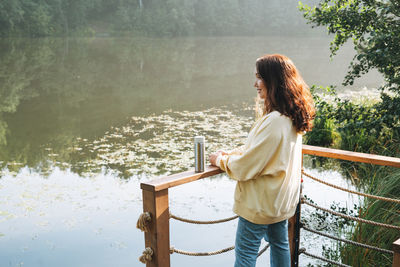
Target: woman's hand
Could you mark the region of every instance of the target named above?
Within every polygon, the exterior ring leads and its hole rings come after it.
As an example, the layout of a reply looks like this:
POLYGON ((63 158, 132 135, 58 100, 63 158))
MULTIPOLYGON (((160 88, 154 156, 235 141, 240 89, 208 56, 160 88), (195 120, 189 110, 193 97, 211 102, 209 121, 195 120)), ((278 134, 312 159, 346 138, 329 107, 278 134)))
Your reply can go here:
POLYGON ((223 155, 228 155, 228 153, 222 150, 218 150, 217 153, 221 153, 223 157, 223 155))
POLYGON ((209 161, 211 165, 216 166, 216 162, 218 155, 219 157, 220 152, 216 152, 209 155, 209 161))
POLYGON ((209 155, 209 160, 211 165, 216 166, 217 166, 216 163, 217 157, 220 155, 227 155, 228 153, 224 151, 220 150, 218 150, 218 151, 209 155))

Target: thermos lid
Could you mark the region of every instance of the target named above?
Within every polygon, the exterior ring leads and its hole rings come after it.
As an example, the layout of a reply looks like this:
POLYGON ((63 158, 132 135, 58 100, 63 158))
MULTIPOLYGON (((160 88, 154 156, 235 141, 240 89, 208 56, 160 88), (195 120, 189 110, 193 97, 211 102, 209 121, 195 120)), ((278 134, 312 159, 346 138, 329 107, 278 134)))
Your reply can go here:
POLYGON ((204 143, 205 141, 205 137, 203 136, 195 136, 194 138, 194 142, 197 143, 204 143))

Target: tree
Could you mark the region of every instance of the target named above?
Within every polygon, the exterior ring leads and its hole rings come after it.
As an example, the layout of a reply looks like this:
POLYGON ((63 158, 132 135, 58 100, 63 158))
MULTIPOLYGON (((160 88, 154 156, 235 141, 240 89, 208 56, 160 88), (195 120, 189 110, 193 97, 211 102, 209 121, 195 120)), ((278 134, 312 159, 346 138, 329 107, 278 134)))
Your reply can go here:
POLYGON ((331 53, 331 57, 335 55, 339 48, 351 38, 353 42, 356 53, 353 59, 350 63, 349 71, 344 80, 343 85, 349 85, 353 84, 354 80, 366 73, 371 69, 376 68, 385 77, 385 84, 382 88, 390 90, 400 95, 400 4, 400 0, 323 0, 317 7, 310 7, 299 2, 299 7, 306 19, 314 26, 326 26, 329 33, 335 35, 330 47, 331 53))
POLYGON ((4 34, 8 34, 10 32, 14 31, 17 27, 18 24, 23 20, 23 16, 24 12, 22 8, 19 0, 10 0, 8 1, 1 1, 0 4, 0 35, 4 34))

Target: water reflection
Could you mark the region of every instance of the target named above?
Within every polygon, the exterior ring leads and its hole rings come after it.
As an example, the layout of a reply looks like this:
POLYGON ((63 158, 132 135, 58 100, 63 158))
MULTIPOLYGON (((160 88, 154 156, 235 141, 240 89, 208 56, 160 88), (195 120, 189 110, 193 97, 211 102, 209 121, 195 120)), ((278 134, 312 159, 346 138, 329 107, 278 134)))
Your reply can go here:
MULTIPOLYGON (((277 52, 284 53, 294 60, 309 83, 324 84, 339 83, 352 52, 348 48, 334 63, 329 63, 326 38, 306 37, 302 38, 278 37, 228 37, 222 38, 148 39, 0 39, 0 196, 0 265, 55 266, 131 266, 137 264, 137 255, 143 247, 143 235, 133 227, 141 208, 139 182, 158 175, 186 170, 193 165, 192 137, 199 134, 207 136, 207 152, 220 148, 230 148, 242 144, 253 121, 252 100, 256 92, 252 89, 254 61, 260 54, 277 52)), ((230 214, 234 183, 223 175, 171 191, 171 201, 179 215, 220 218, 230 214)), ((190 226, 177 225, 170 240, 183 248, 206 251, 208 247, 201 237, 222 235, 215 248, 230 246, 233 241, 235 222, 223 228, 211 228, 194 237, 198 242, 181 238, 188 235, 190 226)), ((175 266, 209 266, 216 263, 232 265, 231 255, 204 259, 196 265, 197 260, 177 255, 172 255, 175 266)), ((373 86, 377 83, 374 77, 363 80, 363 85, 373 86)), ((259 264, 267 263, 264 257, 259 264)))
MULTIPOLYGON (((131 118, 128 123, 119 127, 111 127, 104 135, 93 140, 78 137, 63 143, 56 143, 60 147, 49 144, 41 149, 42 157, 46 160, 36 170, 45 176, 56 166, 61 169, 68 169, 83 176, 90 176, 104 169, 112 170, 121 176, 126 178, 143 174, 154 175, 166 174, 186 170, 192 166, 194 161, 193 148, 193 137, 197 135, 207 136, 207 151, 214 151, 218 148, 230 146, 241 146, 253 121, 252 116, 236 115, 229 110, 212 108, 201 112, 173 111, 166 111, 159 115, 153 115, 145 117, 136 116, 131 118)), ((17 173, 20 168, 25 167, 21 162, 8 163, 2 172, 12 172, 17 173)), ((252 107, 242 107, 243 111, 252 114, 252 107)))
MULTIPOLYGON (((112 127, 120 127, 127 124, 132 116, 147 116, 154 113, 158 115, 169 108, 178 111, 199 111, 223 105, 237 105, 233 108, 238 111, 242 102, 251 103, 256 91, 252 88, 254 61, 260 54, 278 52, 287 54, 296 62, 309 84, 323 84, 340 83, 340 79, 346 71, 345 67, 352 54, 351 49, 343 48, 342 55, 329 63, 327 45, 330 39, 318 37, 272 37, 187 38, 164 39, 128 38, 60 39, 55 38, 41 39, 0 39, 0 166, 17 171, 22 165, 46 170, 53 159, 52 155, 58 154, 58 159, 70 166, 75 164, 76 159, 68 149, 75 146, 77 137, 93 141, 101 137, 112 127)), ((372 86, 377 83, 375 75, 364 79, 361 84, 372 86)))

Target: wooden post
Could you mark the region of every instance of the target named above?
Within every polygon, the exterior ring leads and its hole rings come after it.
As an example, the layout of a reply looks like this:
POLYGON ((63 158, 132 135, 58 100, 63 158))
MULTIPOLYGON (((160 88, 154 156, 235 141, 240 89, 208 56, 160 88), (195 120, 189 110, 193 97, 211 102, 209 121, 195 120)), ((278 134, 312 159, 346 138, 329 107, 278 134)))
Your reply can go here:
POLYGON ((149 227, 149 231, 145 233, 145 247, 151 248, 153 252, 152 261, 146 264, 147 267, 170 267, 170 254, 169 219, 169 212, 168 189, 177 186, 215 175, 224 172, 217 167, 213 166, 207 166, 206 170, 201 173, 197 173, 193 170, 172 175, 163 177, 158 179, 143 183, 140 185, 142 190, 143 198, 143 211, 151 213, 151 221, 149 227))
POLYGON ((299 259, 299 254, 300 232, 300 217, 301 203, 299 202, 296 209, 295 215, 288 220, 289 222, 288 232, 290 249, 291 263, 291 267, 297 267, 299 266, 298 257, 299 259))
POLYGON ((149 232, 145 232, 145 247, 150 247, 153 251, 152 261, 146 264, 146 267, 170 267, 170 251, 169 228, 169 212, 168 189, 166 189, 159 191, 148 190, 148 187, 144 188, 142 185, 143 201, 143 211, 151 213, 151 223, 149 228, 149 232))
MULTIPOLYGON (((298 267, 299 265, 299 257, 300 235, 300 228, 301 208, 302 186, 303 185, 302 174, 300 174, 300 178, 301 182, 300 186, 300 197, 298 205, 297 205, 295 214, 288 220, 289 222, 288 233, 290 249, 291 263, 291 267, 298 267)), ((301 166, 303 166, 303 153, 302 155, 301 162, 301 166)))
POLYGON ((394 242, 393 243, 393 252, 394 250, 393 262, 392 266, 395 267, 400 267, 400 239, 399 239, 394 242))

